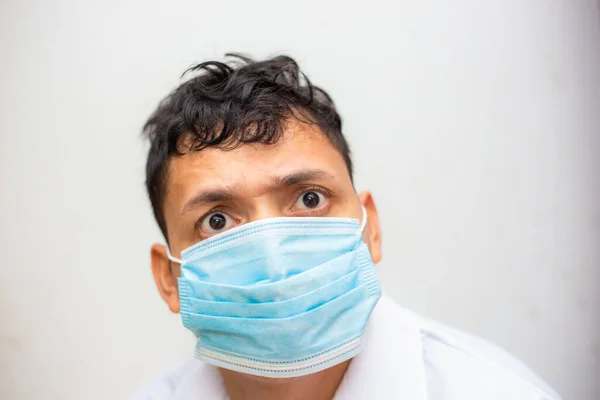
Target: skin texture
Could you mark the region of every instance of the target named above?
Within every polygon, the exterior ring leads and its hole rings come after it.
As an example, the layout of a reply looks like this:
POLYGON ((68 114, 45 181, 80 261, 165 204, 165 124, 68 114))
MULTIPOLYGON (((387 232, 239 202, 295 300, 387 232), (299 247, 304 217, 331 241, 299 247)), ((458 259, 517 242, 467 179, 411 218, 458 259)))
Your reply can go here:
MULTIPOLYGON (((246 144, 232 150, 210 148, 172 158, 169 165, 164 210, 170 248, 173 255, 178 258, 182 250, 200 241, 238 225, 265 218, 287 216, 310 216, 362 218, 361 203, 365 208, 369 217, 362 239, 367 243, 374 263, 381 260, 381 233, 375 204, 371 192, 356 193, 342 156, 316 126, 290 120, 281 139, 273 145, 246 144), (211 228, 210 221, 215 212, 224 216, 226 221, 222 231, 211 228), (315 208, 307 208, 302 197, 308 192, 317 193, 319 201, 315 208)), ((296 378, 276 379, 260 377, 221 369, 224 384, 232 400, 273 399, 289 400, 296 399, 328 400, 332 398, 350 362, 348 361, 318 373, 296 378)), ((172 312, 178 313, 180 308, 176 278, 180 275, 180 265, 168 260, 165 245, 153 244, 151 251, 152 270, 158 291, 172 312)))

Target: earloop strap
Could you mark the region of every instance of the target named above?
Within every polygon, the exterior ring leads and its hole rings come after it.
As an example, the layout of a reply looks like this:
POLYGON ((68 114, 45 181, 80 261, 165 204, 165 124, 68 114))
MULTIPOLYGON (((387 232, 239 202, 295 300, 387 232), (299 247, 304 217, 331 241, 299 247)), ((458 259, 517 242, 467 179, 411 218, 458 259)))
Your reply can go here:
POLYGON ((363 215, 360 232, 361 235, 363 233, 367 223, 367 214, 366 210, 362 204, 361 203, 361 207, 363 215))
POLYGON ((176 263, 181 264, 183 263, 181 259, 174 257, 170 252, 169 247, 168 245, 164 246, 166 247, 167 256, 169 260, 176 263))

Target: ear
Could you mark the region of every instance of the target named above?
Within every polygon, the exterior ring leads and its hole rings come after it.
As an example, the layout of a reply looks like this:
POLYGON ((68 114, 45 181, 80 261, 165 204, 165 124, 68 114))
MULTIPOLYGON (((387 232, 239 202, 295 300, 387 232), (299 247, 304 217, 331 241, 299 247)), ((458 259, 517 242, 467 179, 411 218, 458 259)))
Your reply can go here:
POLYGON ((151 265, 155 283, 160 294, 167 304, 170 310, 174 313, 180 313, 180 306, 176 274, 179 270, 179 264, 173 271, 171 262, 168 258, 165 246, 160 244, 154 244, 151 249, 151 265))
POLYGON ((359 199, 367 213, 367 224, 365 230, 364 238, 369 248, 369 249, 374 264, 378 263, 382 259, 381 242, 381 233, 377 209, 372 194, 366 190, 359 195, 359 199))

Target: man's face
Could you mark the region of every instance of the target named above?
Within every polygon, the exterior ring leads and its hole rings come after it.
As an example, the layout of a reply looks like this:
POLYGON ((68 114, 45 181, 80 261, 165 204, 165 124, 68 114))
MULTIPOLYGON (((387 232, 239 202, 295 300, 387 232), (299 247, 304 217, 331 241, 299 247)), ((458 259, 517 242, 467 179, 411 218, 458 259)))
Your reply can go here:
MULTIPOLYGON (((182 250, 212 236, 242 224, 265 218, 287 216, 314 216, 362 218, 361 202, 368 212, 368 224, 363 237, 369 246, 374 263, 381 259, 379 226, 373 198, 368 192, 362 193, 360 197, 356 194, 343 157, 317 127, 290 120, 281 139, 273 145, 255 144, 245 144, 233 150, 210 148, 172 158, 169 164, 164 207, 164 212, 171 253, 178 258, 182 250)), ((156 244, 152 249, 152 269, 159 291, 173 312, 179 312, 179 302, 176 280, 180 273, 180 265, 169 262, 164 246, 156 244)))

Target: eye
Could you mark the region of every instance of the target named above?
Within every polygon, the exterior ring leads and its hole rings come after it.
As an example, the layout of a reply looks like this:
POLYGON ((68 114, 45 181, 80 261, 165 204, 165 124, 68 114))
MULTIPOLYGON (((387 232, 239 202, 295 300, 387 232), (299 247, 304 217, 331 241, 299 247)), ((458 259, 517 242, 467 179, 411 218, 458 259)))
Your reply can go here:
POLYGON ((313 190, 314 191, 309 191, 302 193, 296 201, 295 208, 302 210, 302 209, 306 210, 315 209, 322 206, 326 204, 327 199, 323 194, 313 190))
POLYGON ((225 213, 221 212, 214 212, 207 215, 201 220, 200 229, 204 234, 209 235, 213 235, 224 231, 231 228, 235 222, 232 217, 225 213))

